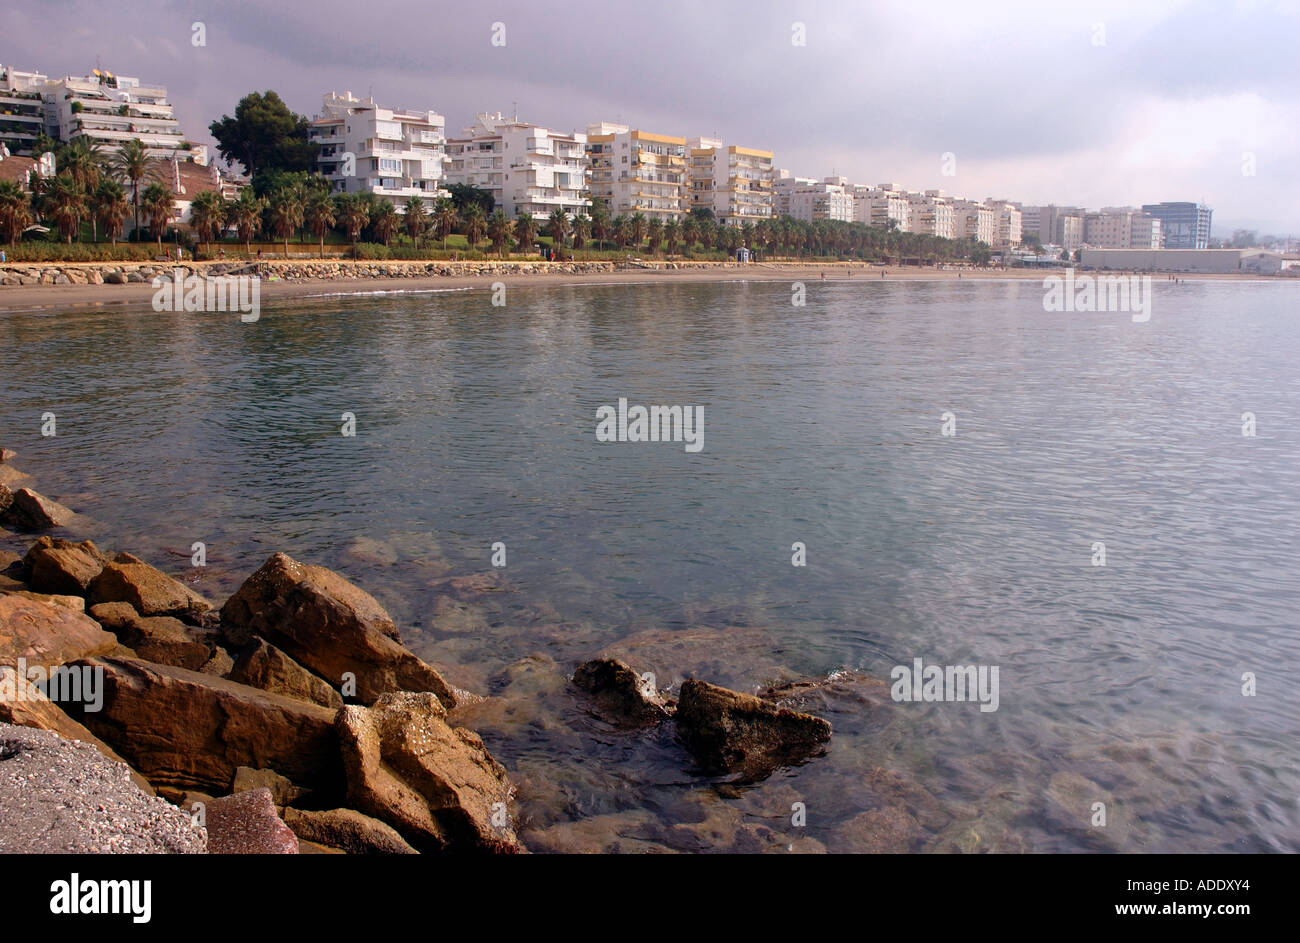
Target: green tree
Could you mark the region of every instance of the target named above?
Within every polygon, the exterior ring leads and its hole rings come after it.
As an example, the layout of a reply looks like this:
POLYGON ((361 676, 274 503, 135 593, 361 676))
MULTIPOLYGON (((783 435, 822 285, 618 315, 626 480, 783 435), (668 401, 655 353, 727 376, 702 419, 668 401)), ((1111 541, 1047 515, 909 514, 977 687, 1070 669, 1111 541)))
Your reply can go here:
POLYGON ((578 212, 572 220, 572 238, 574 250, 582 249, 592 234, 592 221, 590 217, 578 212))
POLYGON ((315 149, 308 141, 308 118, 292 112, 275 91, 269 90, 263 93, 251 92, 238 102, 233 116, 226 115, 210 124, 209 131, 217 143, 218 151, 227 162, 239 161, 249 178, 255 178, 259 173, 277 170, 310 171, 315 161, 315 149))
POLYGON ((358 194, 346 194, 336 197, 338 208, 337 214, 352 244, 354 257, 361 230, 368 224, 370 217, 370 206, 368 201, 364 199, 358 194))
POLYGON ((288 259, 288 240, 303 223, 305 200, 302 192, 297 186, 285 186, 271 194, 268 199, 267 214, 270 232, 277 238, 282 239, 284 246, 284 257, 288 259))
POLYGON ((54 223, 69 245, 77 231, 80 219, 86 214, 87 208, 85 193, 72 177, 65 173, 60 173, 53 177, 45 179, 39 184, 39 206, 42 216, 54 223))
POLYGON ((539 228, 537 222, 530 213, 524 212, 519 215, 514 224, 515 237, 521 251, 530 253, 538 234, 539 228))
POLYGON ((570 229, 569 219, 563 207, 557 207, 550 215, 547 222, 547 230, 553 241, 554 246, 557 250, 563 248, 570 229))
POLYGON ((306 225, 312 233, 319 241, 320 257, 324 258, 324 243, 325 235, 336 225, 336 203, 329 193, 317 191, 309 196, 304 209, 304 220, 306 225))
POLYGON ((0 239, 12 246, 32 222, 31 208, 28 196, 16 181, 0 180, 0 239))
POLYGON ((201 242, 209 246, 225 226, 225 210, 224 201, 220 193, 214 190, 205 190, 195 196, 191 204, 191 212, 190 224, 201 242))
POLYGON ((240 193, 239 198, 227 203, 227 215, 228 223, 236 228, 239 239, 245 243, 246 253, 251 254, 251 240, 258 230, 261 223, 265 200, 257 196, 251 187, 245 187, 240 193))
POLYGON ((142 207, 149 222, 149 227, 156 239, 160 250, 163 236, 168 223, 172 219, 174 203, 173 194, 169 188, 160 183, 151 183, 142 196, 142 207))
POLYGON ((591 230, 593 236, 603 249, 612 231, 612 221, 608 210, 603 201, 594 198, 591 210, 591 230))
POLYGON ((650 253, 657 253, 659 247, 663 241, 664 235, 664 225, 662 221, 656 218, 649 221, 646 230, 646 241, 647 247, 650 253))
POLYGON ((484 218, 493 212, 495 204, 494 198, 491 192, 479 189, 463 184, 452 184, 446 188, 451 195, 451 199, 458 212, 463 215, 468 206, 472 204, 478 204, 482 211, 484 218))
POLYGON ((504 258, 505 250, 515 228, 504 210, 498 209, 487 220, 487 232, 488 238, 494 250, 504 258))
POLYGON ((443 249, 446 250, 448 237, 460 223, 460 214, 452 199, 442 198, 437 201, 434 208, 433 221, 435 235, 443 240, 443 249))
POLYGON ((648 221, 645 215, 638 211, 632 215, 629 221, 630 231, 632 240, 635 246, 639 248, 646 238, 648 231, 648 221))
POLYGON ((112 161, 112 167, 118 178, 131 186, 134 211, 134 220, 133 233, 138 233, 140 228, 141 184, 153 180, 155 173, 143 142, 137 138, 122 143, 112 161))
POLYGON ((677 220, 671 220, 663 226, 663 238, 669 255, 675 255, 680 242, 682 226, 677 220))
POLYGON ((420 240, 429 223, 429 219, 423 198, 416 196, 412 196, 405 202, 402 221, 403 227, 415 246, 419 247, 420 240))
POLYGON ((482 240, 486 230, 486 219, 484 210, 481 204, 477 202, 467 204, 462 214, 462 223, 469 247, 473 250, 482 240))
POLYGON ((399 231, 401 222, 400 218, 393 203, 381 197, 371 213, 370 225, 375 237, 387 247, 390 243, 393 236, 399 231))

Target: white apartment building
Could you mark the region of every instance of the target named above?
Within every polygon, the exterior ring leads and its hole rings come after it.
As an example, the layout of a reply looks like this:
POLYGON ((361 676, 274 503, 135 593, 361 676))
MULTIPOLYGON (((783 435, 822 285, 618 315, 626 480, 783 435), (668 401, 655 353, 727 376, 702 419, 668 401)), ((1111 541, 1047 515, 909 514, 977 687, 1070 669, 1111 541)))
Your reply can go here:
POLYGON ((774 214, 773 169, 773 152, 733 145, 726 146, 718 139, 699 137, 686 141, 688 184, 690 208, 705 207, 712 209, 717 220, 724 225, 742 225, 772 218, 774 214))
POLYGON ((836 176, 826 177, 821 182, 816 179, 790 176, 787 170, 782 170, 775 181, 775 205, 779 211, 777 215, 786 215, 805 221, 830 220, 852 222, 854 218, 854 199, 852 188, 845 178, 836 176))
POLYGON ((587 195, 589 164, 586 152, 587 136, 582 133, 562 133, 495 113, 479 113, 474 125, 465 129, 461 137, 447 140, 446 184, 462 184, 490 191, 497 205, 513 218, 526 214, 540 220, 547 218, 556 209, 562 209, 570 216, 588 212, 591 204, 587 195))
POLYGON ((994 242, 990 244, 995 248, 1004 249, 1020 245, 1022 237, 1022 213, 1016 204, 1009 201, 990 198, 985 201, 985 205, 993 211, 995 216, 995 227, 994 242))
POLYGON ((953 204, 942 190, 928 190, 921 194, 909 194, 911 231, 950 239, 955 238, 955 217, 953 204))
POLYGON ((30 152, 37 136, 46 130, 46 108, 43 94, 49 78, 40 72, 18 70, 0 63, 0 144, 6 145, 11 153, 30 152))
POLYGON ((1159 219, 1148 215, 1133 207, 1106 207, 1095 213, 1086 214, 1084 241, 1089 247, 1122 249, 1133 248, 1160 248, 1161 235, 1159 219))
POLYGON ((686 139, 631 129, 625 125, 602 122, 590 125, 587 130, 587 153, 591 169, 590 196, 603 200, 612 216, 641 213, 647 217, 665 222, 681 219, 688 213, 691 203, 688 185, 686 139))
POLYGON ((320 147, 317 159, 318 169, 330 182, 333 191, 343 193, 369 192, 389 200, 400 212, 409 197, 418 196, 431 208, 437 199, 449 195, 441 186, 445 156, 444 117, 432 111, 413 111, 380 107, 372 98, 357 99, 348 91, 341 96, 333 92, 323 97, 321 114, 309 126, 309 140, 320 147))
POLYGON ((969 238, 993 246, 997 236, 997 215, 994 210, 979 202, 958 199, 953 201, 954 228, 955 238, 969 238))
POLYGON ((887 183, 872 187, 858 185, 853 188, 855 221, 880 229, 894 228, 904 232, 911 231, 910 194, 895 184, 887 183))

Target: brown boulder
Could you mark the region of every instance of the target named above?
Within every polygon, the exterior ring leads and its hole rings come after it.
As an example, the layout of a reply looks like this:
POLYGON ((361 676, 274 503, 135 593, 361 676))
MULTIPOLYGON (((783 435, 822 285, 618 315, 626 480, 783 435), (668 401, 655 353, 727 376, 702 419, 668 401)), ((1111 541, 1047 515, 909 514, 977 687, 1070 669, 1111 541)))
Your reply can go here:
POLYGON ((88 586, 87 598, 90 603, 121 602, 130 603, 139 614, 145 616, 172 616, 194 620, 198 614, 211 608, 210 603, 177 581, 148 564, 136 562, 119 562, 115 561, 107 564, 88 586))
POLYGON ((16 451, 6 448, 0 448, 0 463, 6 463, 17 457, 16 451))
POLYGON ((298 854, 297 838, 278 816, 269 790, 262 788, 210 800, 205 806, 205 824, 207 831, 209 854, 298 854))
POLYGON ((117 639, 87 615, 18 595, 0 596, 0 664, 17 665, 17 659, 24 658, 29 666, 40 666, 46 669, 78 659, 107 653, 117 645, 117 639))
POLYGON ((445 721, 445 710, 432 692, 383 694, 372 709, 349 705, 338 712, 336 724, 347 780, 348 804, 391 825, 416 848, 429 851, 462 850, 509 853, 521 850, 507 814, 509 787, 504 768, 492 758, 476 734, 463 728, 451 728, 445 721))
POLYGON ((573 679, 575 686, 589 693, 599 714, 614 723, 627 726, 644 727, 657 725, 669 717, 666 703, 650 683, 621 661, 606 658, 593 660, 583 664, 576 670, 573 679))
POLYGON ((309 792, 297 786, 290 780, 271 769, 256 769, 249 767, 240 767, 236 772, 230 789, 231 793, 245 792, 263 788, 269 791, 276 807, 287 806, 309 792))
POLYGON ((675 716, 679 736, 707 773, 724 773, 739 770, 748 775, 764 775, 776 767, 797 762, 819 751, 831 736, 831 725, 821 718, 773 706, 755 697, 692 679, 683 683, 675 716))
POLYGON ((16 596, 44 603, 48 605, 56 606, 80 613, 85 613, 85 601, 82 597, 74 595, 56 595, 32 592, 25 590, 16 590, 0 589, 0 594, 16 596))
MULTIPOLYGON (((125 765, 126 761, 84 726, 71 718, 38 688, 25 678, 20 678, 13 667, 0 664, 0 722, 19 726, 49 730, 67 739, 78 740, 92 745, 108 758, 125 765)), ((153 795, 154 791, 148 780, 131 768, 130 777, 145 794, 153 795)))
POLYGON ((355 699, 369 705, 384 693, 398 691, 427 691, 435 693, 444 706, 451 707, 457 702, 453 690, 436 670, 404 648, 391 618, 373 597, 326 568, 301 564, 281 552, 275 554, 226 602, 221 611, 223 631, 233 644, 244 644, 257 634, 333 685, 343 685, 345 674, 355 675, 355 699))
POLYGON ((286 654, 260 637, 255 637, 235 661, 228 677, 233 681, 285 695, 313 702, 329 708, 337 708, 343 705, 343 698, 324 681, 304 668, 286 654))
POLYGON ((104 667, 104 708, 96 713, 83 712, 76 718, 125 756, 130 764, 156 785, 218 793, 227 791, 239 767, 273 768, 297 784, 330 795, 342 792, 342 777, 333 722, 335 712, 309 703, 182 668, 123 658, 101 658, 77 663, 104 667))
POLYGON ((300 840, 357 855, 398 854, 419 854, 397 831, 381 821, 351 809, 337 809, 325 811, 303 811, 289 808, 284 810, 284 820, 300 840))
POLYGON ((0 485, 12 487, 22 482, 29 480, 32 476, 19 470, 13 466, 5 464, 0 464, 0 485))
POLYGON ((195 670, 202 668, 212 656, 212 647, 194 639, 184 623, 172 617, 141 617, 129 603, 100 603, 91 607, 90 615, 106 628, 114 633, 122 644, 132 649, 143 660, 195 670))
MULTIPOLYGON (((62 505, 28 488, 22 488, 10 493, 8 502, 0 517, 4 522, 29 531, 43 530, 63 526, 74 518, 74 512, 62 505)), ((0 498, 0 506, 6 503, 0 498)), ((7 486, 0 485, 7 492, 7 486)))
POLYGON ((40 538, 31 546, 24 560, 29 576, 29 584, 34 591, 46 593, 84 596, 90 584, 110 559, 89 540, 78 543, 46 536, 40 538))

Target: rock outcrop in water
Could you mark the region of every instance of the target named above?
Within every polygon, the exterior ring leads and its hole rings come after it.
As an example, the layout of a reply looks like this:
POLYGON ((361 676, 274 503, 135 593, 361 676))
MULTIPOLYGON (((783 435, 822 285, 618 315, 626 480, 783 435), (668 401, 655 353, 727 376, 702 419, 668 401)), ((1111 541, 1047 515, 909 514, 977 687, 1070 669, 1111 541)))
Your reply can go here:
POLYGON ((591 695, 592 703, 599 715, 618 725, 637 727, 655 726, 670 718, 669 706, 649 682, 624 663, 614 659, 597 659, 583 664, 575 671, 573 682, 577 687, 591 695))
POLYGON ((675 716, 679 736, 707 773, 741 772, 747 776, 764 776, 778 766, 799 762, 821 750, 831 737, 831 725, 824 719, 774 706, 758 698, 692 679, 683 683, 675 716))

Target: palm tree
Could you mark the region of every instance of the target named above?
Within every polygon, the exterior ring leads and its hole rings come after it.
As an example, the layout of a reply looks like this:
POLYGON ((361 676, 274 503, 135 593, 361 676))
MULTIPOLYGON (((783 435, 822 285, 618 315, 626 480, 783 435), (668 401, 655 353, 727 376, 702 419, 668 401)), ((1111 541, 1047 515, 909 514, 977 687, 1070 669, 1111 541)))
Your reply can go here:
POLYGON ((411 196, 404 205, 403 226, 417 249, 420 239, 428 225, 429 219, 423 199, 418 196, 411 196))
POLYGON ((251 187, 246 187, 241 192, 239 198, 227 204, 227 219, 230 225, 236 226, 239 239, 245 243, 247 254, 251 255, 251 239, 256 234, 261 222, 262 212, 265 206, 265 200, 256 196, 251 187))
POLYGON ((69 245, 79 226, 79 222, 87 210, 85 193, 72 177, 65 173, 60 173, 41 182, 39 199, 42 215, 53 221, 69 245))
POLYGON ((563 207, 557 207, 549 216, 547 224, 548 233, 552 238, 555 249, 562 249, 570 229, 568 217, 563 207))
POLYGON ((669 255, 675 255, 678 247, 681 236, 681 223, 676 220, 671 220, 663 226, 663 236, 667 251, 669 255))
POLYGON ((639 248, 645 239, 647 234, 648 226, 647 219, 644 214, 640 212, 635 212, 630 219, 630 233, 635 246, 639 248))
POLYGON ((537 222, 529 212, 522 212, 515 221, 515 236, 521 250, 525 252, 530 252, 536 239, 539 229, 537 222))
POLYGON ((191 204, 191 217, 190 222, 200 241, 209 246, 225 226, 225 208, 224 201, 220 193, 214 190, 207 190, 197 194, 191 204))
MULTIPOLYGON (((61 172, 67 173, 87 196, 93 194, 103 174, 104 160, 99 143, 90 138, 83 136, 76 138, 64 148, 59 163, 61 172)), ((93 215, 91 215, 93 240, 97 242, 98 236, 93 215)), ((79 229, 80 219, 77 223, 79 229)))
POLYGON ((511 237, 514 227, 506 213, 501 209, 497 209, 487 221, 487 233, 494 250, 504 258, 504 250, 511 237))
POLYGON ((113 169, 120 178, 131 185, 134 210, 134 232, 138 232, 140 227, 140 186, 141 182, 152 177, 152 170, 144 144, 138 139, 131 139, 122 144, 112 162, 113 169))
POLYGON ((481 241, 486 230, 486 222, 482 205, 476 202, 472 202, 467 205, 462 215, 463 226, 469 247, 474 250, 481 241))
POLYGON ((613 218, 610 224, 609 230, 617 247, 626 247, 631 240, 631 227, 630 222, 627 216, 621 214, 613 218))
POLYGON ((394 205, 386 199, 381 199, 371 215, 370 223, 373 233, 385 246, 389 245, 394 234, 399 230, 401 221, 394 205))
POLYGON ((592 219, 580 212, 572 219, 572 234, 573 248, 577 250, 582 248, 590 237, 592 230, 592 219))
POLYGON ((31 206, 27 195, 16 181, 0 180, 0 238, 12 246, 26 228, 32 221, 31 206))
POLYGON ((664 225, 662 221, 655 217, 648 223, 646 235, 648 249, 652 254, 657 252, 659 245, 662 243, 664 234, 664 225))
POLYGON ((149 222, 149 226, 156 238, 160 251, 164 232, 168 222, 172 219, 174 201, 172 192, 169 188, 159 183, 152 183, 145 191, 142 197, 142 205, 149 222))
POLYGON ((591 226, 592 234, 602 247, 611 233, 612 226, 609 212, 602 203, 594 201, 591 211, 591 226))
POLYGON ((284 257, 288 259, 288 240, 302 224, 304 216, 304 200, 298 186, 285 186, 278 189, 270 195, 268 207, 268 222, 272 233, 284 242, 284 257))
POLYGON ((447 247, 447 238, 460 222, 460 217, 455 205, 451 199, 443 198, 436 202, 433 215, 434 234, 442 239, 444 252, 447 247))
POLYGON ((324 257, 324 239, 327 232, 334 227, 336 220, 336 203, 328 192, 318 190, 312 194, 304 208, 304 221, 314 236, 319 239, 320 251, 320 258, 324 257))
POLYGON ((337 197, 338 211, 338 216, 342 222, 353 247, 353 253, 355 257, 357 244, 361 231, 369 223, 370 211, 368 203, 357 194, 345 194, 337 197))
POLYGON ((684 251, 688 251, 698 242, 699 234, 699 227, 697 222, 694 217, 688 216, 683 222, 681 227, 684 244, 684 251))

